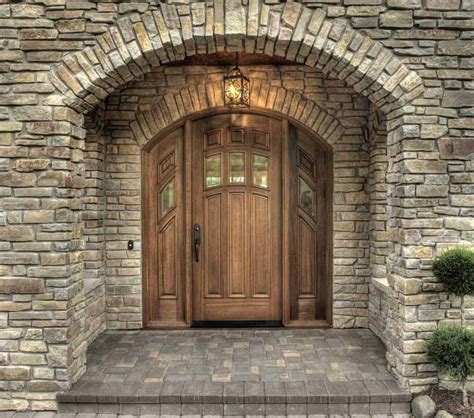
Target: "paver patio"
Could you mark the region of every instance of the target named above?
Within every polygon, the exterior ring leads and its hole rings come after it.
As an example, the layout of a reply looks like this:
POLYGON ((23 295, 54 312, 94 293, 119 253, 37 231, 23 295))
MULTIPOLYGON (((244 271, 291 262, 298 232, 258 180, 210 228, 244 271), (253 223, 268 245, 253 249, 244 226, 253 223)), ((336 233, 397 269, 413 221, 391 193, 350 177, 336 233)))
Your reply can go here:
POLYGON ((386 368, 385 347, 370 330, 343 330, 231 329, 193 330, 177 331, 107 332, 98 338, 88 351, 88 371, 73 387, 71 391, 59 395, 60 409, 65 412, 144 413, 158 413, 156 408, 161 407, 161 414, 177 414, 186 413, 224 415, 265 414, 312 413, 345 413, 349 412, 391 414, 408 413, 411 395, 400 387, 386 368), (233 409, 235 413, 225 413, 233 409))

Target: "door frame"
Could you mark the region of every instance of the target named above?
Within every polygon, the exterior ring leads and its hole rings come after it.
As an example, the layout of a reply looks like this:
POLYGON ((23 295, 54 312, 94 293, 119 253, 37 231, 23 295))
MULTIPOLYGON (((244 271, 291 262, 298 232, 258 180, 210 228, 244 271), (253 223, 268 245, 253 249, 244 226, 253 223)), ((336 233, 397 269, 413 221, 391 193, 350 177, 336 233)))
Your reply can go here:
POLYGON ((203 110, 179 119, 162 130, 151 140, 141 148, 141 190, 142 274, 142 311, 144 328, 179 329, 191 327, 193 321, 192 314, 192 281, 193 277, 192 248, 192 172, 188 167, 192 167, 192 124, 195 120, 215 115, 231 113, 248 113, 266 116, 282 121, 282 219, 282 282, 281 301, 283 309, 282 321, 284 326, 290 328, 327 328, 332 326, 333 314, 333 161, 332 147, 319 137, 310 129, 299 121, 275 111, 258 108, 240 108, 232 109, 225 106, 203 110), (290 320, 290 305, 289 260, 287 255, 289 243, 289 200, 287 183, 290 175, 289 152, 289 127, 290 123, 310 136, 324 151, 326 158, 326 196, 325 207, 327 216, 324 233, 326 243, 325 252, 325 270, 328 276, 326 291, 327 302, 326 309, 326 320, 298 321, 290 320), (163 138, 182 125, 184 129, 184 197, 183 201, 184 209, 184 217, 185 249, 183 298, 184 320, 172 323, 160 324, 151 320, 147 302, 147 296, 148 284, 150 275, 147 262, 150 232, 145 226, 148 215, 145 210, 146 188, 147 184, 145 172, 147 167, 146 154, 163 138))

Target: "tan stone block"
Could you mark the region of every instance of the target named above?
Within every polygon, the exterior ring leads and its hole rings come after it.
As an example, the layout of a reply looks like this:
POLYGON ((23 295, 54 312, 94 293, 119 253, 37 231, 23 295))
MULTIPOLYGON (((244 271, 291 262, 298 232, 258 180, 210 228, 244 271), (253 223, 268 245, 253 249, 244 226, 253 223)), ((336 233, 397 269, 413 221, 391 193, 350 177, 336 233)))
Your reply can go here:
POLYGON ((407 332, 430 332, 435 331, 438 327, 437 322, 409 322, 404 324, 404 330, 407 332))
POLYGON ((474 46, 472 42, 465 42, 465 40, 452 40, 444 41, 444 40, 439 42, 438 47, 438 54, 441 55, 466 56, 470 56, 474 54, 474 46))
POLYGON ((380 23, 380 27, 385 28, 409 28, 413 27, 413 12, 410 10, 390 10, 381 14, 379 18, 380 23))
POLYGON ((50 135, 48 134, 69 134, 71 131, 71 125, 69 122, 59 121, 51 121, 49 122, 34 122, 26 124, 30 133, 50 135))
POLYGON ((31 159, 27 160, 21 159, 16 161, 15 169, 18 171, 23 172, 29 172, 37 170, 43 170, 49 167, 51 163, 51 161, 46 159, 31 159))
POLYGON ((21 32, 21 38, 27 40, 35 40, 54 39, 58 37, 58 32, 56 29, 40 28, 27 28, 25 29, 21 29, 20 34, 21 32))
POLYGON ((433 255, 433 247, 425 246, 412 246, 408 247, 405 247, 403 252, 404 256, 408 257, 409 258, 431 258, 433 255))
POLYGON ((427 0, 427 1, 426 5, 427 9, 440 10, 458 10, 460 5, 460 0, 427 0))
POLYGON ((12 17, 38 18, 44 16, 44 8, 42 5, 24 4, 19 4, 12 4, 11 7, 12 17))
MULTIPOLYGON (((58 406, 56 400, 32 400, 31 403, 31 410, 36 411, 56 411, 58 406)), ((47 394, 45 397, 48 396, 47 394)))
POLYGON ((420 197, 446 197, 448 196, 449 186, 423 185, 418 185, 420 186, 416 186, 416 195, 420 197))
POLYGON ((474 230, 474 218, 470 217, 447 217, 445 220, 445 224, 446 228, 451 229, 453 229, 461 231, 470 231, 474 230))
POLYGON ((396 275, 390 275, 393 280, 393 286, 395 290, 400 292, 406 295, 410 295, 417 294, 422 290, 422 280, 404 278, 396 275))
POLYGON ((22 106, 12 110, 16 120, 21 121, 47 121, 52 119, 53 109, 49 106, 22 106))
POLYGON ((50 379, 50 380, 54 379, 54 369, 41 367, 36 367, 34 368, 33 369, 33 377, 36 379, 50 379))
POLYGON ((287 25, 293 28, 295 27, 300 14, 302 8, 300 3, 286 3, 283 12, 282 17, 282 21, 287 25))
POLYGON ((67 262, 68 258, 69 258, 67 254, 58 254, 46 253, 42 253, 41 256, 41 264, 46 266, 53 265, 65 265, 67 262))
POLYGON ((7 61, 11 62, 15 62, 22 61, 23 59, 23 52, 21 51, 9 51, 4 50, 0 51, 0 62, 7 62, 7 61))
POLYGON ((68 305, 68 301, 33 301, 33 309, 36 310, 44 310, 48 311, 63 310, 67 309, 68 305))
POLYGON ((64 345, 65 346, 57 345, 51 345, 49 348, 49 352, 47 355, 48 365, 52 367, 67 367, 68 357, 68 346, 64 345))
MULTIPOLYGON (((456 118, 458 119, 453 119, 448 121, 448 124, 449 128, 458 129, 474 129, 474 118, 456 118)), ((471 143, 471 149, 473 148, 472 143, 472 139, 468 139, 471 143)))
POLYGON ((11 294, 31 294, 43 293, 45 290, 44 285, 44 281, 41 279, 21 277, 16 278, 0 278, 0 293, 11 294))
POLYGON ((0 329, 0 340, 11 339, 17 339, 21 337, 22 333, 22 329, 20 328, 6 328, 4 329, 0 329))
POLYGON ((12 132, 21 131, 23 126, 23 124, 19 122, 4 121, 0 121, 0 132, 12 132))
POLYGON ((425 174, 434 173, 439 173, 443 174, 446 173, 447 163, 443 161, 437 160, 407 160, 403 162, 404 169, 408 172, 417 174, 420 173, 427 173, 425 174))
POLYGON ((363 204, 368 203, 369 199, 369 197, 367 193, 363 192, 358 192, 360 193, 346 193, 345 195, 345 199, 347 204, 359 205, 363 204))
MULTIPOLYGON (((466 107, 470 106, 473 102, 474 98, 474 91, 470 90, 445 90, 443 95, 442 106, 450 108, 455 108, 466 107)), ((453 78, 453 74, 450 69, 450 74, 451 74, 449 78, 453 78)))
POLYGON ((42 339, 43 335, 43 333, 42 329, 37 329, 31 328, 29 329, 28 329, 25 335, 25 339, 28 340, 37 340, 42 339))
POLYGON ((60 20, 56 22, 56 27, 60 33, 68 33, 81 32, 85 31, 85 20, 83 19, 73 19, 69 20, 60 20))
POLYGON ((4 366, 0 366, 0 379, 3 380, 25 380, 29 378, 30 376, 30 368, 28 367, 16 367, 4 366))
POLYGON ((420 137, 424 139, 426 138, 430 139, 431 138, 435 139, 440 137, 444 135, 448 132, 448 128, 446 125, 432 124, 423 124, 421 128, 420 135, 420 137))
POLYGON ((0 240, 5 241, 32 241, 34 238, 34 231, 31 227, 25 226, 5 226, 0 229, 0 240))
POLYGON ((355 226, 354 222, 349 222, 345 221, 347 222, 334 222, 334 230, 336 231, 353 232, 355 227, 355 226))
POLYGON ((414 341, 408 340, 410 341, 404 341, 402 344, 403 348, 402 348, 404 353, 422 353, 426 351, 426 341, 424 340, 412 340, 414 341))
POLYGON ((387 7, 381 6, 351 6, 346 9, 346 15, 349 16, 375 16, 385 11, 387 7))
POLYGON ((0 311, 12 312, 21 311, 31 309, 31 303, 21 303, 6 301, 0 301, 0 311))
POLYGON ((0 399, 0 410, 3 411, 25 411, 29 408, 29 404, 27 400, 25 399, 0 399))
POLYGON ((443 224, 443 220, 441 219, 433 218, 435 219, 423 219, 419 218, 421 219, 403 219, 401 222, 403 228, 414 228, 418 229, 420 228, 425 229, 423 228, 432 229, 438 229, 442 228, 443 224))
POLYGON ((44 187, 50 186, 57 187, 71 187, 73 184, 72 179, 70 173, 66 172, 56 171, 50 171, 39 175, 37 183, 37 186, 44 187))
POLYGON ((30 253, 19 252, 15 253, 14 252, 10 253, 2 253, 2 260, 4 264, 13 265, 38 264, 39 260, 38 254, 30 253))
POLYGON ((42 341, 28 340, 24 340, 20 342, 20 350, 26 352, 36 352, 34 353, 43 352, 48 352, 46 343, 42 341))
POLYGON ((473 195, 450 195, 450 199, 451 203, 453 206, 472 207, 474 206, 474 200, 472 196, 473 195))
POLYGON ((50 223, 54 221, 54 211, 50 210, 37 210, 33 211, 27 211, 24 213, 24 217, 23 219, 24 223, 29 224, 35 224, 50 223))
POLYGON ((403 295, 403 293, 400 297, 400 301, 402 304, 415 306, 416 305, 426 305, 430 304, 439 303, 440 299, 438 294, 430 294, 408 295, 403 295))
POLYGON ((12 364, 17 365, 42 365, 46 364, 46 360, 44 355, 42 354, 19 353, 12 353, 10 354, 11 362, 12 364))

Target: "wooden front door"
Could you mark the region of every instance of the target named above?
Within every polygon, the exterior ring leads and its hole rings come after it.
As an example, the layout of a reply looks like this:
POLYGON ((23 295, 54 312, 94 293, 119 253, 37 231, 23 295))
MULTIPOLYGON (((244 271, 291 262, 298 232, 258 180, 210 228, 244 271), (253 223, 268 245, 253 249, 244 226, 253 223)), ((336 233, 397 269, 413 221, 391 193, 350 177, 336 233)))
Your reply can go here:
POLYGON ((192 131, 193 149, 192 171, 193 175, 193 227, 197 235, 193 241, 195 245, 193 256, 193 321, 282 320, 281 299, 281 255, 282 233, 281 226, 282 216, 281 193, 281 121, 262 116, 246 114, 222 114, 194 122, 192 131))
POLYGON ((143 152, 143 224, 144 322, 147 327, 167 328, 188 327, 199 322, 216 321, 281 321, 286 326, 328 326, 331 320, 332 205, 331 194, 331 152, 316 137, 282 118, 264 114, 226 111, 178 124, 149 144, 143 152))

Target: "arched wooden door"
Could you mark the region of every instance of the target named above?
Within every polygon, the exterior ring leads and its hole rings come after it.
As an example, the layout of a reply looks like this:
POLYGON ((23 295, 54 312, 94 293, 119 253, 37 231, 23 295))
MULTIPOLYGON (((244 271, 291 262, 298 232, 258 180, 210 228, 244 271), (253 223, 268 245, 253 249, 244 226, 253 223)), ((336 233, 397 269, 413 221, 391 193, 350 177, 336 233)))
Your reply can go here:
POLYGON ((331 321, 331 186, 330 178, 331 154, 318 140, 284 119, 254 112, 239 111, 216 114, 187 121, 157 140, 143 152, 143 211, 144 317, 146 326, 174 328, 200 324, 253 321, 262 321, 289 326, 329 326, 331 321))

